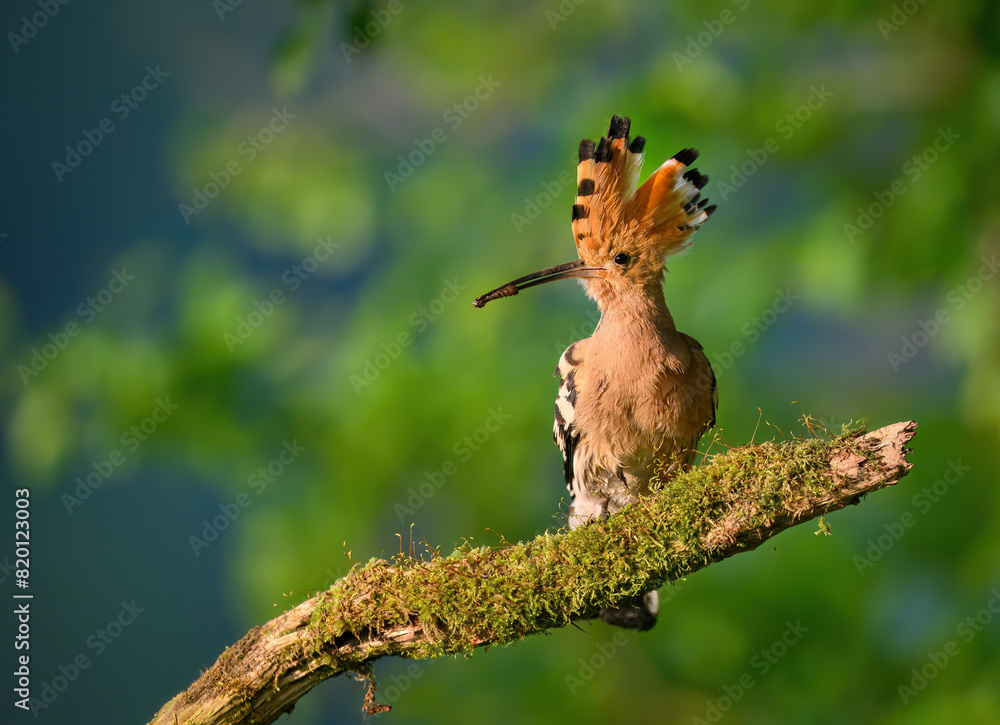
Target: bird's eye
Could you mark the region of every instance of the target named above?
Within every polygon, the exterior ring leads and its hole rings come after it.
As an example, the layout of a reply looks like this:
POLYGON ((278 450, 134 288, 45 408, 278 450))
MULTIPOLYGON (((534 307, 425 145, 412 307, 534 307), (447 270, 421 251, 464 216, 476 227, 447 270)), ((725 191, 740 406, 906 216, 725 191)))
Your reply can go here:
POLYGON ((622 266, 627 265, 630 260, 630 256, 626 253, 620 252, 613 259, 614 263, 622 266))

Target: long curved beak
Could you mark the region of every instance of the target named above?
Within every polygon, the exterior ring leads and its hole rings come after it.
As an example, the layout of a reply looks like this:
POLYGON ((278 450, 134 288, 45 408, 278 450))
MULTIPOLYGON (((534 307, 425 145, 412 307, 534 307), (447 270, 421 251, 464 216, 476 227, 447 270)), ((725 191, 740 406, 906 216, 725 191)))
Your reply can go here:
POLYGON ((551 267, 516 279, 475 299, 472 304, 478 308, 483 307, 487 302, 504 297, 514 296, 524 289, 544 283, 567 278, 589 278, 596 277, 598 272, 605 268, 588 266, 581 258, 571 262, 551 267))

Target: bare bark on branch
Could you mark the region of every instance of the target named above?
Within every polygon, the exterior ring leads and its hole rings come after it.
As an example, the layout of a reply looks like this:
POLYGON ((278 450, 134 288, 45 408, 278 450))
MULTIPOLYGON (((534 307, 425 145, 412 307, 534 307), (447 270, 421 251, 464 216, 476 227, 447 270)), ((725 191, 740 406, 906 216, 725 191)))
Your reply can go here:
POLYGON ((427 560, 376 560, 355 568, 330 588, 250 632, 228 650, 186 690, 169 701, 150 722, 155 724, 208 723, 269 723, 292 709, 298 699, 325 678, 348 672, 368 672, 373 661, 386 656, 425 658, 468 652, 479 646, 506 644, 538 632, 568 624, 733 555, 753 549, 785 529, 859 501, 863 495, 894 484, 911 469, 905 446, 915 432, 916 423, 908 420, 865 434, 863 429, 845 433, 832 440, 811 439, 743 446, 709 458, 707 463, 677 476, 662 488, 604 522, 595 522, 571 532, 545 533, 532 541, 498 548, 471 549, 427 560))

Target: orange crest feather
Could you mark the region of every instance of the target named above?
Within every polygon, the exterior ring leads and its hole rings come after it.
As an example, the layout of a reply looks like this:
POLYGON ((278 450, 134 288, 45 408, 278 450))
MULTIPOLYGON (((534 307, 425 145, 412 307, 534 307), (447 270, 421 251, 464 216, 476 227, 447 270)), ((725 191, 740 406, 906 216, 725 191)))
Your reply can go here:
POLYGON ((660 166, 640 187, 638 183, 645 139, 639 135, 629 142, 630 118, 613 115, 607 137, 602 137, 596 147, 592 140, 581 141, 577 168, 578 188, 572 218, 573 233, 580 257, 591 256, 620 237, 630 237, 656 249, 665 257, 687 249, 693 232, 715 211, 715 206, 707 206, 708 200, 700 198, 700 192, 709 178, 689 166, 699 156, 695 149, 684 149, 660 166))

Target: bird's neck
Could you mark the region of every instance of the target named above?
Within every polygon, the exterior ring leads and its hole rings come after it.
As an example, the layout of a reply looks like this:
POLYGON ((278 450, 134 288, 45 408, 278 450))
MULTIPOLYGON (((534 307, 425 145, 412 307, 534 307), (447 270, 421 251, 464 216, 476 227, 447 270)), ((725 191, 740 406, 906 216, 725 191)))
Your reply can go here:
POLYGON ((685 340, 677 330, 664 298, 662 290, 658 285, 655 289, 643 288, 628 291, 614 300, 606 300, 609 304, 601 304, 602 316, 587 349, 587 360, 593 374, 607 392, 606 399, 615 407, 629 401, 649 398, 662 387, 664 376, 683 370, 689 362, 690 350, 685 340))
POLYGON ((614 298, 598 300, 601 311, 601 321, 594 335, 604 338, 611 345, 647 345, 654 341, 671 342, 678 334, 674 321, 667 307, 661 286, 657 284, 624 292, 614 298))

